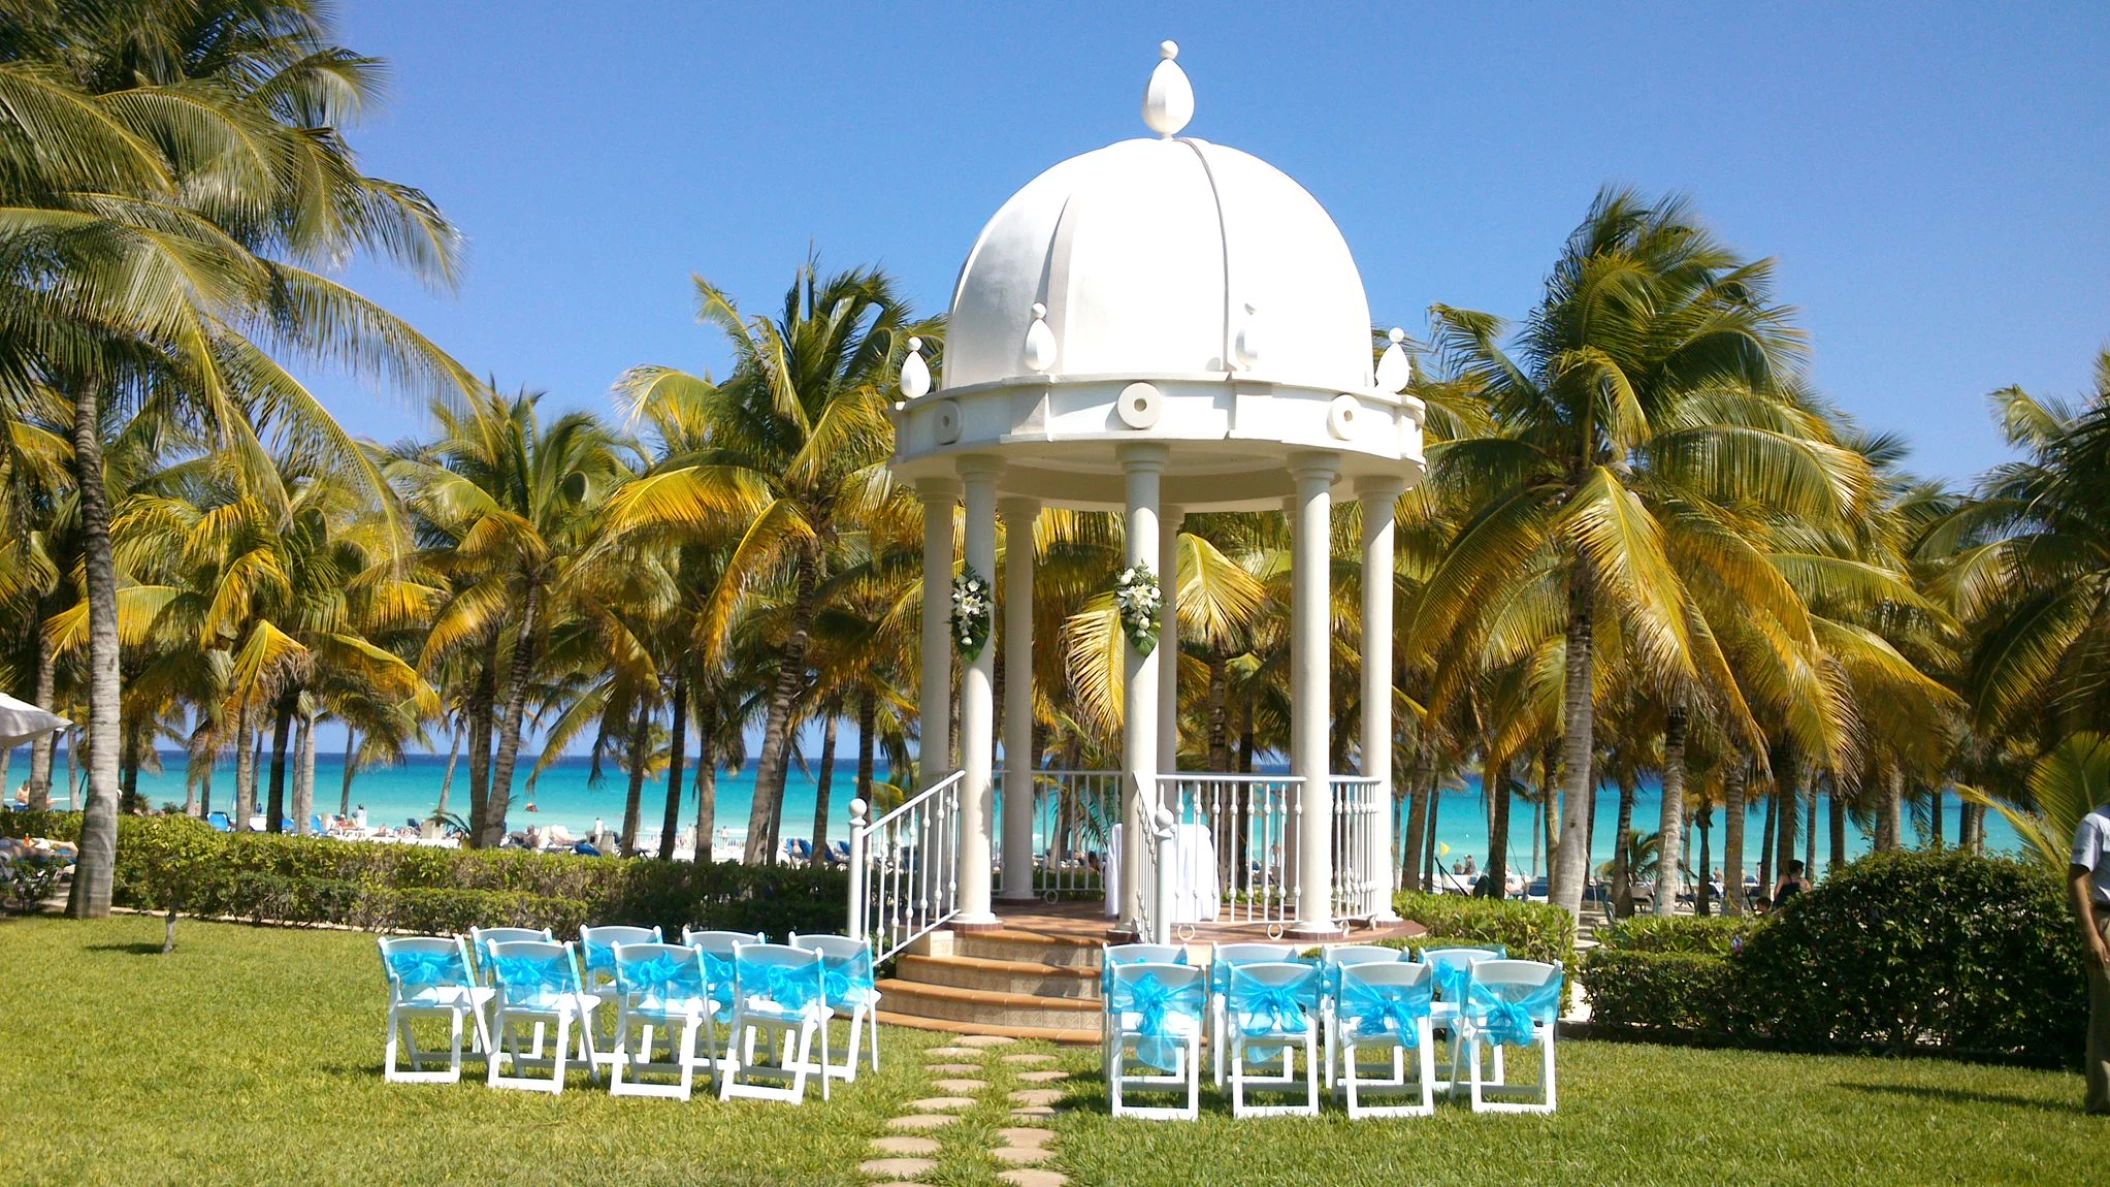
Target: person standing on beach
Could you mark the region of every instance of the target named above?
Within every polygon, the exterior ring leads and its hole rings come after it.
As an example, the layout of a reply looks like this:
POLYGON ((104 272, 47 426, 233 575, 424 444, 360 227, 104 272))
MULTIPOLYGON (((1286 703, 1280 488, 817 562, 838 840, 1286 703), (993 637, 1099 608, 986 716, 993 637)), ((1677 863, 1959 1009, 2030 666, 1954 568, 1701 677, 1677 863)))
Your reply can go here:
POLYGON ((2110 1115, 2110 934, 2104 930, 2110 926, 2110 804, 2098 806, 2082 818, 2076 831, 2069 867, 2069 894, 2083 933, 2089 1004, 2089 1017, 2085 1047, 2086 1092, 2084 1110, 2091 1115, 2110 1115))

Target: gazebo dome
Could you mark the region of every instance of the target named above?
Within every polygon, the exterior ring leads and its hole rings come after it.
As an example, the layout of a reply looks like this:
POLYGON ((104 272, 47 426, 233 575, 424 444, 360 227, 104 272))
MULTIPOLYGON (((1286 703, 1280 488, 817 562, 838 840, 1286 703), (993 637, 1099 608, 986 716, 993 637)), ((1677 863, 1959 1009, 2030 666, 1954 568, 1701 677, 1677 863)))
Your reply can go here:
POLYGON ((1168 41, 1144 97, 1143 119, 1160 138, 1125 140, 1060 162, 1017 191, 982 229, 959 273, 937 377, 915 342, 902 370, 903 402, 895 409, 897 475, 913 480, 948 478, 966 464, 998 467, 1001 493, 1082 509, 1124 505, 1123 457, 1158 456, 1168 503, 1195 510, 1272 508, 1291 492, 1293 458, 1324 454, 1339 483, 1416 481, 1422 472, 1421 402, 1403 393, 1411 375, 1400 332, 1374 367, 1370 314, 1361 276, 1341 233, 1314 196, 1256 156, 1179 134, 1193 114, 1194 95, 1168 41))
POLYGON ((1347 391, 1373 388, 1370 317, 1362 280, 1340 232, 1316 200, 1288 176, 1252 155, 1194 138, 1127 140, 1062 162, 1042 174, 1005 203, 982 231, 963 267, 952 304, 943 375, 945 389, 1031 376, 1191 377, 1210 373, 1347 391), (1052 366, 1035 369, 1025 356, 1038 305, 1056 348, 1052 366))

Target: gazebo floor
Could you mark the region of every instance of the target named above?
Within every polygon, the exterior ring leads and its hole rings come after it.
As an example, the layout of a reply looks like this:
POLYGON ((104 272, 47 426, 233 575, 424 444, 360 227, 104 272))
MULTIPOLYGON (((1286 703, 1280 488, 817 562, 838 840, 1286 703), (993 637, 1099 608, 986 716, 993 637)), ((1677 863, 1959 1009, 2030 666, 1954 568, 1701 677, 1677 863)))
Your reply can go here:
MULTIPOLYGON (((881 983, 884 1023, 953 1033, 998 1035, 1076 1043, 1097 1043, 1100 1037, 1099 969, 1102 944, 1122 938, 1111 931, 1100 902, 995 904, 1002 923, 995 929, 935 932, 914 944, 899 960, 893 977, 881 983)), ((1206 963, 1210 943, 1265 941, 1281 938, 1282 924, 1222 919, 1176 928, 1175 942, 1191 945, 1191 960, 1206 963)), ((1367 942, 1423 934, 1419 924, 1403 922, 1380 927, 1355 926, 1340 937, 1341 942, 1367 942)))

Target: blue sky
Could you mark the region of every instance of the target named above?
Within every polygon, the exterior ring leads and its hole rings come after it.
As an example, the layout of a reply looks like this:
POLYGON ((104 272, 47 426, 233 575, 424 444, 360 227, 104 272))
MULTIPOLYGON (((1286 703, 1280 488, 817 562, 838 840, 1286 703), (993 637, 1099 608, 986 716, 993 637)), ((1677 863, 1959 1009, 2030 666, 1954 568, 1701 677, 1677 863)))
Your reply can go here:
MULTIPOLYGON (((352 282, 400 310, 478 372, 549 391, 553 405, 606 408, 609 383, 634 363, 722 369, 723 346, 693 321, 692 273, 710 277, 756 311, 774 305, 811 245, 828 265, 883 264, 922 310, 942 310, 963 252, 1002 199, 1058 159, 1144 132, 1137 105, 1160 39, 1178 39, 1199 103, 1189 133, 1255 152, 1302 182, 1329 208, 1359 260, 1375 317, 1420 331, 1432 301, 1520 315, 1597 188, 1607 182, 1690 194, 1711 224, 1745 252, 1778 258, 1781 297, 1803 308, 1817 385, 1871 427, 1907 433, 1920 471, 1962 481, 2001 456, 1982 396, 2011 382, 2048 396, 2080 392, 2110 319, 2110 4, 1266 6, 1109 4, 727 5, 681 2, 364 0, 342 6, 343 41, 395 64, 394 100, 355 134, 371 172, 427 188, 469 237, 468 269, 458 293, 435 297, 386 272, 354 267, 352 282)), ((398 396, 325 380, 327 398, 354 430, 389 441, 424 428, 421 412, 398 396)))

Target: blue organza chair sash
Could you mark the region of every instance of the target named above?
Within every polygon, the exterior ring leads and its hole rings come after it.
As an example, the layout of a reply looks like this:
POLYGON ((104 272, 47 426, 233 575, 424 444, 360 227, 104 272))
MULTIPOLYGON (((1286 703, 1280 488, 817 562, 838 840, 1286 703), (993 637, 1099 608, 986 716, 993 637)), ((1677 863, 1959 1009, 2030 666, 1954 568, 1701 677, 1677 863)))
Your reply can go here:
POLYGON ((839 1004, 852 1007, 873 1005, 879 999, 871 954, 868 948, 846 957, 823 956, 823 985, 826 1001, 832 1005, 839 1004))
MULTIPOLYGON (((1218 961, 1212 963, 1209 969, 1211 993, 1228 995, 1232 970, 1237 968, 1240 964, 1218 961)), ((1283 963, 1304 965, 1319 971, 1322 978, 1327 976, 1328 967, 1320 958, 1291 957, 1286 959, 1270 958, 1263 963, 1279 964, 1283 963)), ((1330 979, 1322 983, 1329 985, 1333 983, 1330 979)))
MULTIPOLYGON (((1227 1008, 1235 1026, 1249 1038, 1278 1034, 1301 1034, 1310 1023, 1310 1015, 1316 1004, 1321 970, 1307 965, 1306 976, 1278 984, 1271 984, 1244 974, 1234 965, 1228 976, 1227 1008)), ((1248 1043, 1247 1049, 1257 1060, 1266 1061, 1279 1054, 1280 1044, 1248 1043)))
POLYGON ((706 988, 702 969, 697 961, 661 954, 642 961, 637 961, 617 967, 618 983, 626 994, 635 995, 637 1007, 650 1010, 682 1009, 706 997, 706 988))
POLYGON ((1482 1031, 1491 1042, 1511 1046, 1528 1046, 1534 1039, 1534 1023, 1551 1025, 1557 1017, 1562 997, 1563 978, 1557 974, 1542 986, 1472 983, 1470 991, 1471 1010, 1481 1021, 1482 1031))
POLYGON ((530 956, 493 957, 493 964, 497 980, 503 988, 508 1006, 552 1007, 565 997, 579 992, 576 970, 568 954, 550 957, 530 956))
POLYGON ((1360 1042, 1395 1037, 1401 1046, 1415 1047, 1419 1045, 1419 1021, 1430 1016, 1433 1002, 1433 984, 1426 979, 1421 985, 1374 985, 1353 977, 1344 977, 1337 998, 1341 1025, 1360 1042))
POLYGON ((1132 981, 1115 981, 1110 996, 1111 1007, 1120 1015, 1137 1014, 1137 1024, 1133 1031, 1141 1036, 1137 1046, 1139 1060, 1151 1066, 1169 1070, 1175 1068, 1181 1046, 1181 1030, 1199 1034, 1206 997, 1202 982, 1195 981, 1176 988, 1168 986, 1154 974, 1146 974, 1132 981), (1172 1025, 1179 1020, 1190 1024, 1188 1028, 1177 1028, 1172 1025))
POLYGON ((712 999, 722 1005, 729 1007, 734 1003, 734 963, 731 958, 700 950, 705 979, 712 999))
POLYGON ((616 967, 612 945, 606 945, 583 943, 585 968, 589 973, 599 971, 614 974, 616 967))
MULTIPOLYGON (((1110 996, 1114 986, 1113 970, 1119 965, 1111 961, 1102 961, 1102 997, 1110 996)), ((1170 963, 1181 966, 1186 966, 1190 963, 1187 951, 1183 946, 1170 963)), ((1127 963, 1145 963, 1137 960, 1127 963)))
POLYGON ((802 1012, 819 1001, 823 992, 823 978, 820 964, 787 965, 764 963, 736 957, 734 961, 741 992, 750 998, 764 998, 790 1013, 802 1012))
POLYGON ((458 950, 430 952, 393 952, 388 957, 388 965, 391 972, 405 988, 464 986, 469 983, 469 975, 458 950))
POLYGON ((1454 950, 1423 950, 1422 960, 1432 968, 1431 978, 1437 998, 1447 1003, 1458 1004, 1466 1001, 1472 980, 1471 969, 1475 957, 1483 957, 1487 954, 1476 949, 1452 951, 1454 950))

